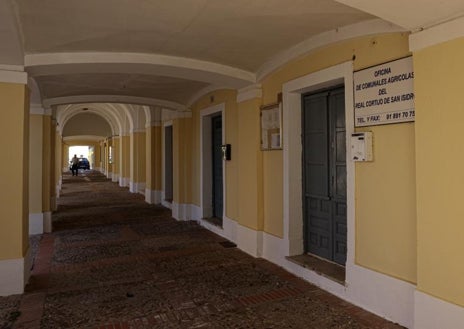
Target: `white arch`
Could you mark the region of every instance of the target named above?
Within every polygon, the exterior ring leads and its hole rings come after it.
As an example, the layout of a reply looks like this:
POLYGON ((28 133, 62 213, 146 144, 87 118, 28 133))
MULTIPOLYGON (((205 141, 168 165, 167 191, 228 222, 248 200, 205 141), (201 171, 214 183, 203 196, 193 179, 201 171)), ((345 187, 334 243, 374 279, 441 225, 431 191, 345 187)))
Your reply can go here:
POLYGON ((78 73, 137 73, 179 78, 189 77, 189 80, 200 81, 212 84, 224 84, 233 88, 240 88, 255 82, 256 78, 254 73, 233 67, 212 62, 188 58, 157 54, 137 53, 97 52, 65 52, 61 53, 51 53, 29 54, 25 56, 25 69, 32 76, 37 76, 78 73))
POLYGON ((135 104, 155 106, 158 106, 181 111, 185 111, 186 107, 183 105, 175 102, 151 98, 131 96, 119 95, 80 95, 76 96, 72 96, 43 99, 43 105, 47 108, 55 105, 91 103, 112 103, 135 104))

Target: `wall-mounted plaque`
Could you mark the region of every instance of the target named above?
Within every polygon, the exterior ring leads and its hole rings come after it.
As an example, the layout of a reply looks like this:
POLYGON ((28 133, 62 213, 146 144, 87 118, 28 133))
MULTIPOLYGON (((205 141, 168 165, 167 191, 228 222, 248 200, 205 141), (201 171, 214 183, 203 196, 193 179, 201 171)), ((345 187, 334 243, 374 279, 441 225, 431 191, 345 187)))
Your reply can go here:
POLYGON ((261 118, 260 122, 261 124, 261 150, 282 150, 282 138, 281 134, 282 126, 282 102, 266 105, 261 107, 261 112, 260 110, 261 118))

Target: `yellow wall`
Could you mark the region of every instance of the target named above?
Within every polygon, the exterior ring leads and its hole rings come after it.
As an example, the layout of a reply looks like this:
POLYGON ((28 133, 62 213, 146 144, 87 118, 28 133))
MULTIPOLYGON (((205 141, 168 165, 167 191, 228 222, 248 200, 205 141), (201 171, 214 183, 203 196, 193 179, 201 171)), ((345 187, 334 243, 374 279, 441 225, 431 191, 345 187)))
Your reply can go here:
POLYGON ((146 132, 136 132, 131 135, 132 146, 133 150, 131 157, 131 182, 138 183, 145 182, 146 176, 146 132))
MULTIPOLYGON (((260 112, 261 99, 253 99, 238 104, 238 132, 238 143, 239 147, 238 154, 238 171, 240 174, 238 185, 238 195, 239 209, 238 222, 243 226, 257 230, 262 230, 264 217, 263 214, 263 178, 262 171, 263 167, 262 160, 262 152, 260 149, 260 112)), ((282 203, 282 200, 277 201, 282 203)))
POLYGON ((1 161, 0 218, 3 227, 0 231, 0 259, 14 259, 24 257, 28 249, 28 207, 29 153, 29 125, 28 94, 25 85, 17 84, 0 83, 0 111, 1 115, 0 126, 1 137, 0 142, 0 148, 2 152, 2 157, 8 161, 1 161))
MULTIPOLYGON (((414 159, 414 124, 396 124, 380 127, 368 127, 374 136, 374 163, 356 164, 356 262, 365 267, 411 282, 416 282, 416 233, 414 159)), ((297 78, 353 59, 354 70, 365 68, 409 55, 408 34, 383 34, 375 37, 361 37, 322 48, 306 56, 292 62, 262 80, 263 92, 263 104, 276 102, 284 83, 297 78)), ((264 197, 265 231, 280 237, 283 235, 282 216, 283 182, 281 178, 283 166, 281 150, 263 153, 264 197)))
POLYGON ((51 212, 51 182, 52 170, 51 164, 52 154, 51 143, 52 127, 52 123, 51 116, 45 115, 47 116, 43 116, 43 128, 42 126, 43 135, 42 174, 42 208, 43 212, 51 212))
POLYGON ((123 136, 121 137, 122 147, 122 164, 121 162, 122 168, 122 177, 125 178, 129 178, 130 176, 130 136, 123 136))
POLYGON ((192 175, 191 156, 192 152, 191 145, 192 138, 191 137, 191 118, 185 118, 183 119, 179 119, 173 120, 173 202, 180 204, 187 204, 191 203, 191 179, 192 175))
POLYGON ((113 151, 112 158, 112 165, 113 173, 117 175, 119 175, 120 166, 119 161, 119 154, 120 142, 120 138, 116 136, 117 137, 113 137, 113 146, 112 153, 113 151))
POLYGON ((201 171, 201 147, 200 143, 201 139, 200 122, 201 118, 200 114, 202 110, 223 103, 225 104, 225 122, 223 123, 225 132, 225 143, 231 144, 232 150, 231 160, 224 162, 225 168, 225 208, 226 216, 230 219, 237 220, 239 207, 238 200, 238 182, 239 178, 238 169, 239 150, 238 143, 238 116, 236 98, 238 93, 234 90, 219 90, 210 93, 200 98, 192 107, 192 158, 192 202, 200 207, 201 201, 201 189, 200 185, 201 171))
POLYGON ((464 287, 462 280, 464 276, 463 236, 464 228, 464 209, 461 204, 464 179, 462 164, 464 160, 463 144, 464 118, 464 102, 462 96, 462 88, 464 84, 464 39, 462 38, 425 49, 414 53, 416 121, 416 149, 418 240, 418 289, 445 300, 464 306, 464 287))
POLYGON ((162 126, 153 126, 148 128, 147 127, 146 160, 146 188, 152 190, 156 190, 160 191, 162 188, 162 147, 161 140, 162 126))
POLYGON ((43 115, 30 115, 29 132, 29 147, 30 152, 29 163, 29 213, 42 213, 42 178, 43 164, 42 166, 43 147, 42 143, 43 137, 43 115))

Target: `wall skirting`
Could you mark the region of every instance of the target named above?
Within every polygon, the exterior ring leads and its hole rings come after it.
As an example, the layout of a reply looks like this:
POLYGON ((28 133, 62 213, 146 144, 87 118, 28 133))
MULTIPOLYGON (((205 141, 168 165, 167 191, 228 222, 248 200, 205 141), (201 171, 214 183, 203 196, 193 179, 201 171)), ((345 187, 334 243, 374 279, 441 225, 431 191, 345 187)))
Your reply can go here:
POLYGON ((416 290, 415 295, 414 328, 419 329, 434 329, 438 328, 443 329, 451 329, 462 328, 464 323, 464 308, 432 296, 420 291, 416 290))
POLYGON ((177 220, 181 221, 192 220, 191 211, 191 205, 189 204, 180 204, 173 201, 172 204, 172 217, 177 220))
POLYGON ((238 248, 254 257, 261 257, 263 253, 263 232, 259 231, 237 224, 237 232, 236 241, 238 248))
POLYGON ((129 186, 130 178, 128 177, 119 177, 119 185, 122 187, 127 187, 129 186))
POLYGON ((117 173, 113 173, 112 178, 112 182, 119 182, 119 174, 117 173))
POLYGON ((0 260, 0 296, 6 296, 16 294, 21 294, 24 292, 24 288, 29 279, 30 275, 30 271, 32 262, 31 252, 30 248, 29 248, 24 258, 3 260, 0 260))
POLYGON ((145 194, 145 190, 146 184, 145 182, 140 182, 138 183, 130 181, 129 184, 129 191, 132 193, 136 193, 145 194))
POLYGON ((42 234, 44 231, 44 214, 42 213, 30 213, 29 216, 29 235, 42 234))
POLYGON ((151 190, 146 188, 145 191, 145 201, 150 204, 161 204, 162 196, 162 191, 158 190, 151 190))

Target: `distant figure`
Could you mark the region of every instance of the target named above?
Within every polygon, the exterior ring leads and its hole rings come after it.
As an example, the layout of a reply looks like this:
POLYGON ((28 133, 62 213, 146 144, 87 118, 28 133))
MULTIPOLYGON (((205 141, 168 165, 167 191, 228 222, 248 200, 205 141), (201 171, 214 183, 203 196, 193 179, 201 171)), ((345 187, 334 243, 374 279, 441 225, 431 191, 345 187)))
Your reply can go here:
POLYGON ((79 160, 76 154, 75 154, 71 161, 71 169, 73 177, 74 175, 78 176, 78 166, 79 160))

